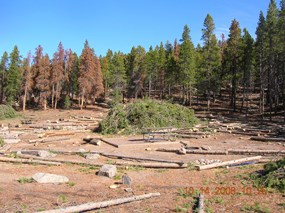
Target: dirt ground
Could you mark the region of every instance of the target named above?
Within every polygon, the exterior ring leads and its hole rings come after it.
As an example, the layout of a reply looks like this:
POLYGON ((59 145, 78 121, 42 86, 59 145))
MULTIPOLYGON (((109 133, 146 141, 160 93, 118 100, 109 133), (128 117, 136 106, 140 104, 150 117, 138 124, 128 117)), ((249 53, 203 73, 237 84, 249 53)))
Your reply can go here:
MULTIPOLYGON (((264 165, 258 164, 237 167, 221 168, 199 171, 190 167, 182 169, 147 169, 139 167, 118 168, 118 174, 114 179, 95 175, 100 167, 68 164, 63 164, 59 166, 49 166, 33 164, 27 164, 0 162, 0 212, 32 212, 45 210, 91 202, 101 201, 130 196, 154 192, 159 192, 161 196, 149 199, 92 211, 90 212, 111 212, 115 213, 132 212, 156 212, 160 213, 171 212, 192 212, 192 208, 195 201, 195 195, 190 192, 197 190, 205 194, 207 212, 285 212, 285 195, 275 191, 266 191, 266 189, 258 189, 253 187, 253 183, 248 178, 249 174, 261 170, 264 165), (21 183, 17 181, 22 178, 29 178, 37 172, 43 172, 63 175, 69 177, 69 183, 62 184, 21 183), (108 186, 121 181, 122 173, 126 173, 131 177, 133 193, 125 191, 123 185, 113 190, 108 186)), ((76 132, 68 140, 44 143, 28 143, 32 139, 37 139, 41 133, 38 127, 48 125, 60 125, 59 119, 63 121, 71 120, 75 122, 74 117, 92 116, 92 121, 81 121, 77 123, 78 127, 84 126, 88 129, 93 129, 106 114, 108 110, 98 107, 94 107, 83 110, 57 110, 37 111, 28 111, 18 118, 2 121, 3 125, 12 127, 21 123, 21 120, 32 120, 33 124, 23 124, 20 128, 34 127, 21 136, 21 142, 16 144, 9 144, 6 153, 26 149, 32 149, 66 151, 78 151, 82 150, 94 152, 104 152, 129 156, 153 158, 169 160, 178 160, 187 163, 202 159, 226 161, 246 157, 239 155, 199 155, 195 154, 179 155, 174 153, 151 151, 146 151, 146 148, 180 148, 182 144, 176 143, 170 144, 148 143, 115 147, 103 142, 101 146, 97 146, 86 143, 82 139, 88 135, 92 137, 103 137, 88 130, 84 132, 76 132)), ((285 150, 284 143, 266 143, 249 140, 249 136, 237 135, 222 133, 216 133, 209 138, 191 139, 182 139, 190 146, 207 146, 214 150, 223 150, 232 148, 243 149, 285 150)), ((121 136, 106 136, 102 136, 119 144, 131 144, 130 139, 142 139, 142 135, 137 135, 126 138, 121 136)), ((84 162, 90 162, 80 155, 66 155, 58 154, 54 159, 76 160, 84 162)), ((101 156, 92 162, 113 164, 116 160, 101 156)), ((45 130, 45 132, 51 131, 55 132, 55 130, 45 130)))

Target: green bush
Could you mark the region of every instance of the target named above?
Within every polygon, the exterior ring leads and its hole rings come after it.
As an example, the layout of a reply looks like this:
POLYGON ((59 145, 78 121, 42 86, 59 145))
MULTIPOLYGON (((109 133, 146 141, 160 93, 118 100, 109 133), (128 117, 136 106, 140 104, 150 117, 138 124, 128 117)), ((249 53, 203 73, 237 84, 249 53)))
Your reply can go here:
POLYGON ((199 121, 194 115, 194 111, 190 109, 177 104, 173 104, 166 102, 159 101, 147 99, 145 100, 139 100, 129 104, 125 106, 121 104, 116 104, 110 111, 107 117, 100 123, 99 127, 99 131, 103 134, 115 134, 119 132, 130 133, 140 133, 145 128, 166 127, 187 128, 191 127, 199 121))
POLYGON ((252 179, 254 179, 256 185, 259 186, 265 187, 272 188, 279 190, 279 191, 284 193, 285 191, 285 156, 284 158, 276 162, 272 162, 267 164, 265 164, 263 173, 260 175, 251 175, 252 179))
POLYGON ((14 118, 18 116, 16 111, 14 110, 12 106, 6 105, 0 105, 0 120, 1 120, 9 118, 14 118))

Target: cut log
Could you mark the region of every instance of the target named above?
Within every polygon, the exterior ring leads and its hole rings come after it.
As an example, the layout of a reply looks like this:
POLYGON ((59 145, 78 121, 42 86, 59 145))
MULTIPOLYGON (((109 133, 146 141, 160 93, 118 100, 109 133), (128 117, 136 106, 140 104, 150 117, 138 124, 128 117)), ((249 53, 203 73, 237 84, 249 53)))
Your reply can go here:
POLYGON ((219 167, 232 165, 244 162, 249 162, 261 159, 263 157, 261 156, 254 156, 256 157, 251 157, 239 159, 234 160, 230 161, 226 161, 221 163, 216 163, 208 165, 198 166, 198 170, 204 170, 208 169, 215 168, 219 167))
POLYGON ((103 156, 111 158, 128 159, 136 160, 141 161, 150 161, 166 163, 175 163, 179 165, 183 165, 185 163, 182 161, 175 161, 159 159, 149 158, 144 158, 128 156, 120 155, 105 153, 99 153, 103 156))
POLYGON ((115 163, 116 165, 129 166, 135 166, 147 168, 163 168, 176 169, 187 168, 187 164, 184 164, 180 166, 175 163, 154 163, 156 162, 150 163, 142 163, 132 162, 120 161, 116 161, 115 163))
MULTIPOLYGON (((202 150, 191 150, 187 149, 186 152, 188 154, 203 154, 220 155, 226 155, 229 153, 225 150, 226 151, 220 150, 208 150, 210 151, 202 150)), ((155 151, 166 152, 171 152, 178 153, 179 151, 179 149, 169 149, 159 148, 154 150, 157 150, 155 151)))
POLYGON ((198 139, 202 137, 196 135, 182 134, 176 134, 177 138, 189 138, 198 139))
POLYGON ((26 159, 12 158, 4 157, 0 157, 0 161, 3 162, 20 163, 31 164, 35 164, 50 165, 54 165, 58 166, 62 164, 61 163, 52 161, 36 160, 30 159, 26 159))
POLYGON ((99 209, 115 205, 117 205, 132 202, 147 199, 154 197, 160 196, 160 193, 150 193, 148 194, 140 195, 129 197, 122 198, 111 200, 99 202, 92 202, 79 205, 75 206, 71 206, 69 207, 51 210, 43 211, 37 213, 70 213, 79 212, 88 211, 96 209, 99 209))
POLYGON ((198 198, 198 213, 204 213, 205 212, 204 205, 204 195, 202 194, 200 194, 198 198))
POLYGON ((251 150, 235 149, 229 149, 228 152, 228 154, 235 155, 239 155, 243 154, 250 155, 285 155, 285 150, 251 150))
POLYGON ((46 131, 45 136, 50 137, 60 136, 75 135, 75 132, 61 131, 63 132, 47 132, 46 131))
POLYGON ((272 138, 258 137, 252 137, 249 139, 253 140, 265 142, 285 142, 285 138, 272 138))
POLYGON ((55 142, 59 141, 70 140, 70 138, 68 137, 63 137, 59 138, 46 138, 31 140, 29 140, 29 143, 38 143, 38 142, 42 143, 49 142, 55 142))

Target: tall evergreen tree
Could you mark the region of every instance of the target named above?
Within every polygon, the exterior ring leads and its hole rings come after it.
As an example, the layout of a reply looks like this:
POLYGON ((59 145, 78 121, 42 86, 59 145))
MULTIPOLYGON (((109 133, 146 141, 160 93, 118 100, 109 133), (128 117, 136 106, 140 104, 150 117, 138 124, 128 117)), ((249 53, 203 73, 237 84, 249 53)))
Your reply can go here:
POLYGON ((182 91, 183 101, 184 105, 187 101, 191 107, 191 103, 192 89, 195 82, 195 49, 190 37, 190 31, 189 27, 185 24, 182 36, 182 42, 180 46, 179 57, 179 81, 181 86, 182 84, 182 91))
POLYGON ((267 70, 267 103, 269 103, 270 111, 270 120, 272 119, 273 103, 273 98, 276 105, 278 102, 278 89, 277 78, 278 80, 277 66, 276 68, 277 62, 278 32, 277 28, 278 14, 278 9, 275 1, 274 0, 270 0, 266 18, 265 26, 266 32, 265 30, 266 36, 266 48, 267 70))
POLYGON ((241 30, 239 26, 239 22, 238 21, 234 19, 231 24, 230 29, 229 38, 227 44, 226 52, 227 58, 227 62, 230 73, 231 79, 231 85, 232 89, 231 94, 230 106, 233 107, 233 111, 236 111, 236 101, 238 77, 241 69, 240 66, 242 45, 241 34, 241 30))
POLYGON ((64 66, 65 52, 62 43, 60 42, 58 46, 58 48, 57 52, 54 53, 52 63, 51 83, 52 85, 52 106, 55 110, 57 107, 57 103, 60 97, 61 92, 63 84, 64 77, 65 77, 64 71, 64 66))
POLYGON ((243 72, 243 77, 242 81, 243 89, 243 96, 242 103, 240 111, 242 112, 244 105, 245 102, 246 104, 246 119, 248 115, 249 105, 249 99, 251 91, 250 88, 255 85, 253 85, 253 75, 255 66, 254 53, 254 40, 251 36, 246 28, 243 30, 242 43, 242 55, 241 68, 243 72))
POLYGON ((1 86, 0 99, 0 104, 2 104, 3 103, 4 95, 5 79, 8 68, 8 53, 5 51, 3 54, 2 58, 1 56, 0 71, 1 86))
POLYGON ((25 112, 26 106, 26 102, 28 94, 31 91, 32 87, 32 81, 31 64, 31 54, 29 53, 27 57, 23 61, 23 65, 22 70, 23 74, 22 89, 23 95, 22 104, 22 108, 23 112, 25 112))
POLYGON ((146 59, 146 54, 145 50, 142 46, 138 46, 137 48, 133 47, 131 51, 128 55, 127 58, 127 74, 129 78, 128 87, 128 95, 129 97, 133 97, 136 99, 140 96, 144 96, 144 85, 146 77, 147 72, 146 59))
POLYGON ((216 37, 214 33, 215 27, 213 19, 210 14, 207 14, 207 15, 204 21, 204 27, 202 30, 202 40, 204 41, 204 45, 202 51, 202 59, 201 70, 200 75, 202 75, 200 79, 203 79, 202 82, 206 82, 203 87, 207 95, 207 108, 209 111, 210 107, 210 98, 211 92, 216 92, 215 90, 217 89, 218 85, 216 74, 220 67, 221 59, 220 51, 216 37))
POLYGON ((280 9, 278 23, 278 44, 279 48, 278 52, 279 66, 279 72, 281 76, 281 84, 280 88, 282 92, 283 109, 284 113, 284 124, 285 122, 285 0, 281 0, 280 3, 280 9))
POLYGON ((265 18, 262 11, 261 10, 259 17, 258 25, 256 31, 256 40, 255 44, 256 54, 256 64, 258 64, 257 69, 257 77, 258 81, 257 83, 259 86, 260 93, 259 102, 259 111, 261 115, 262 119, 263 119, 264 111, 264 100, 265 80, 265 69, 266 59, 265 55, 266 47, 265 28, 265 18))
POLYGON ((78 81, 79 86, 80 98, 80 108, 82 109, 84 104, 89 97, 90 99, 92 93, 94 94, 93 98, 94 98, 103 91, 103 79, 102 75, 101 66, 99 60, 95 55, 93 49, 91 49, 89 45, 87 40, 86 39, 84 46, 80 59, 80 65, 78 81))
POLYGON ((17 46, 15 46, 9 58, 10 58, 10 62, 9 67, 7 74, 7 83, 5 89, 5 94, 7 98, 7 102, 11 104, 13 101, 17 101, 20 90, 21 84, 21 61, 20 57, 21 57, 18 49, 17 46))
POLYGON ((36 78, 36 85, 35 85, 39 92, 39 101, 40 105, 42 105, 44 110, 48 109, 47 108, 47 99, 50 95, 51 91, 50 90, 50 83, 51 67, 49 57, 47 54, 45 56, 41 57, 39 61, 38 62, 39 64, 38 69, 38 74, 36 78))

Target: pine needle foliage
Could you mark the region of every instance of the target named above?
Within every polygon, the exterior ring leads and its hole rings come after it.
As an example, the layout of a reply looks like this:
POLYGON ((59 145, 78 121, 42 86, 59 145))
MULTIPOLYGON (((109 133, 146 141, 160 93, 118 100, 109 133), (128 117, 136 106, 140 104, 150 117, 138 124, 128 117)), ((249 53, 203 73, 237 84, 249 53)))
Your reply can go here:
POLYGON ((148 99, 143 100, 138 100, 134 102, 127 105, 120 104, 116 104, 110 111, 107 117, 100 123, 99 127, 99 131, 103 134, 113 134, 122 133, 126 134, 133 133, 140 133, 146 128, 170 127, 183 128, 190 128, 199 121, 194 115, 194 111, 193 110, 183 106, 166 102, 148 99))

